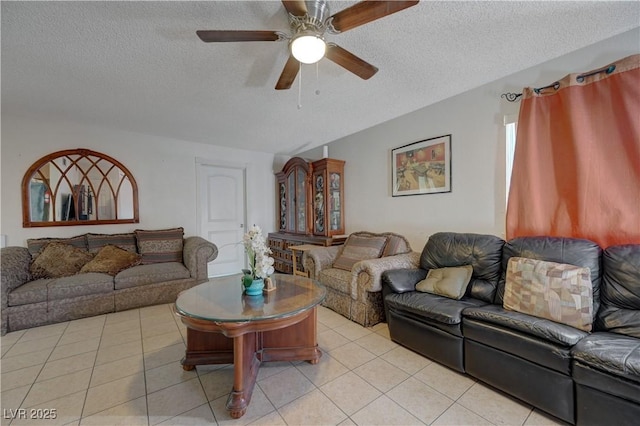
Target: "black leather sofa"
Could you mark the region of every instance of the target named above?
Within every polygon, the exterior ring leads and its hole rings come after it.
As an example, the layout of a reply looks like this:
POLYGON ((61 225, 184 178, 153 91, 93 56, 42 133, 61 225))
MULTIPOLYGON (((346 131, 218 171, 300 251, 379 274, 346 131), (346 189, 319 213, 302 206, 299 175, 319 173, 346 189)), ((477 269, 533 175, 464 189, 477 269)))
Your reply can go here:
POLYGON ((604 252, 593 242, 579 239, 548 237, 524 237, 505 242, 500 238, 488 235, 449 233, 437 233, 430 237, 421 255, 419 269, 387 271, 383 276, 383 298, 391 338, 402 345, 452 368, 477 378, 569 423, 590 424, 636 424, 640 416, 640 245, 610 247, 604 252), (572 264, 590 269, 593 292, 594 331, 591 333, 569 326, 502 308, 507 263, 512 256, 572 264), (426 276, 429 269, 472 264, 473 274, 465 296, 458 300, 416 291, 414 286, 426 276))

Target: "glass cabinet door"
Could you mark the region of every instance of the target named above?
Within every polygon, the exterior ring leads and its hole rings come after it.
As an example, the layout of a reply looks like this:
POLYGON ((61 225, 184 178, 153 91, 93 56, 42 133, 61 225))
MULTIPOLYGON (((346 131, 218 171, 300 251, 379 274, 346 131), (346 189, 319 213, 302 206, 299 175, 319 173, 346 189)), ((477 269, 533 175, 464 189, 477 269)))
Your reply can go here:
POLYGON ((297 232, 302 233, 307 233, 306 202, 307 204, 306 195, 306 181, 307 175, 302 169, 298 168, 296 171, 297 182, 296 183, 296 196, 295 202, 297 213, 297 232))
POLYGON ((331 172, 329 175, 329 186, 328 190, 329 196, 329 229, 332 231, 336 231, 340 229, 342 224, 341 209, 341 174, 336 172, 331 172))

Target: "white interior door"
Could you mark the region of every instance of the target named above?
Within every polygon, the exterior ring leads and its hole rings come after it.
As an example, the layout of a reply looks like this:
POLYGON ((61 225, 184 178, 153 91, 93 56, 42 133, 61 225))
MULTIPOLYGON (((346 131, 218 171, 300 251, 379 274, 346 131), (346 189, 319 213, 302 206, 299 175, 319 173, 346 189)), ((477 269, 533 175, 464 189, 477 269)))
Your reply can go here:
POLYGON ((218 257, 208 265, 208 271, 209 277, 240 273, 245 266, 245 258, 242 238, 244 233, 245 211, 245 168, 226 167, 203 163, 197 163, 198 179, 199 235, 217 245, 219 252, 218 257))

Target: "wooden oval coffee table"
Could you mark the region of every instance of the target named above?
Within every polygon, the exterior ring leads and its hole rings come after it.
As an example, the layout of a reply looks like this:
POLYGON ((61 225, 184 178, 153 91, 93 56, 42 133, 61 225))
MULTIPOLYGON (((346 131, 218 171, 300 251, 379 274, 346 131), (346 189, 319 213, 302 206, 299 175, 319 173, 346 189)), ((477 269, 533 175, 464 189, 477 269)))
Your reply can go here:
POLYGON ((234 363, 234 385, 226 405, 232 418, 239 418, 245 413, 251 397, 261 362, 306 360, 313 364, 317 363, 321 356, 316 337, 317 306, 327 296, 325 287, 308 277, 274 274, 277 287, 274 291, 258 296, 243 295, 240 275, 216 278, 182 292, 177 298, 174 309, 187 329, 187 347, 185 356, 181 362, 184 370, 192 370, 196 365, 234 363))

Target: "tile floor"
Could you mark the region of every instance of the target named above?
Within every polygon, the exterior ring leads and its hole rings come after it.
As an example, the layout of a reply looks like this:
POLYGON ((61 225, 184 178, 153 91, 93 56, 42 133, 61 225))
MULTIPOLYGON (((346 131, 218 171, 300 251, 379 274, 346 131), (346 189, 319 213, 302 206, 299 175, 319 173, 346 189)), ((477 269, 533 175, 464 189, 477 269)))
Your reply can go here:
POLYGON ((323 307, 318 308, 318 339, 323 355, 317 366, 302 362, 265 363, 261 367, 251 403, 244 417, 232 420, 224 407, 233 379, 233 370, 231 365, 203 366, 187 373, 178 363, 185 351, 185 328, 173 314, 169 305, 159 305, 10 333, 1 338, 1 380, 2 424, 141 425, 249 424, 262 425, 423 425, 547 425, 560 423, 536 410, 465 376, 463 376, 391 342, 386 324, 364 328, 323 307), (48 420, 24 419, 18 414, 50 414, 55 409, 56 418, 48 420))

